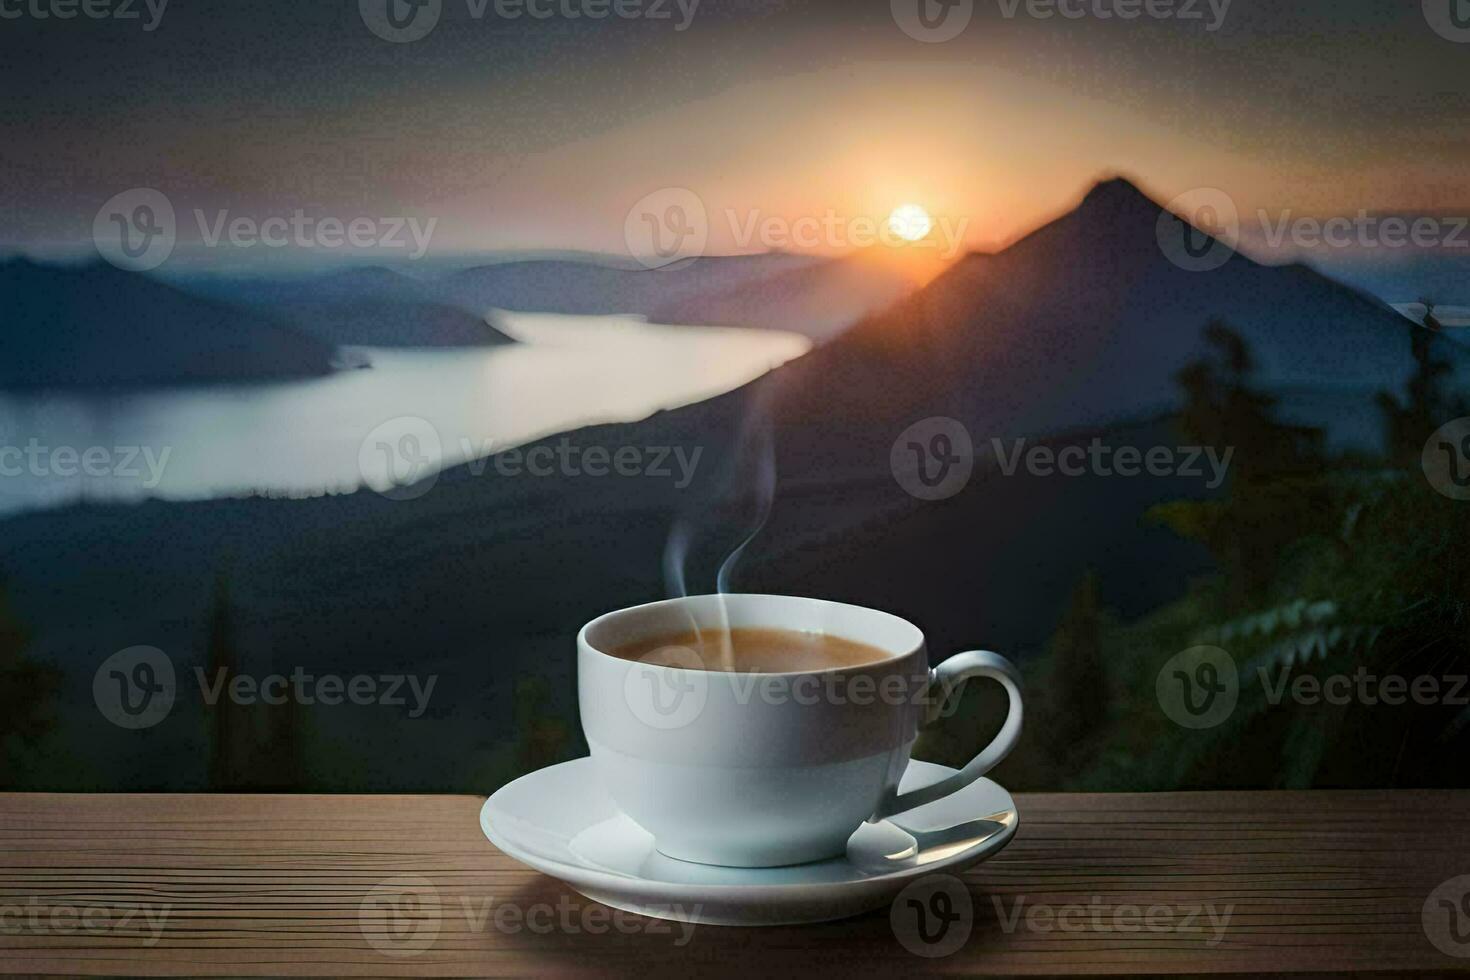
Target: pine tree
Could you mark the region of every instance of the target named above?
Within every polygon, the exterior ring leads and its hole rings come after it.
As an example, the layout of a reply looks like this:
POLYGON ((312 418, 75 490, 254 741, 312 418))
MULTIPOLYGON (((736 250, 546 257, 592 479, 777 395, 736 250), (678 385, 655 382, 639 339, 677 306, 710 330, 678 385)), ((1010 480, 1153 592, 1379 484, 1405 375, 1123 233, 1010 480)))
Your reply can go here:
POLYGON ((0 582, 0 788, 12 786, 16 777, 16 767, 25 748, 34 745, 53 725, 48 706, 60 689, 62 677, 59 671, 26 658, 24 652, 30 641, 29 634, 12 611, 2 582, 0 582))
POLYGON ((242 711, 229 697, 228 687, 238 668, 238 659, 234 644, 234 627, 228 581, 225 575, 219 574, 216 579, 207 629, 208 676, 214 683, 223 678, 220 697, 210 708, 211 732, 211 750, 209 770, 210 789, 217 791, 239 790, 244 783, 241 756, 249 740, 242 711))
POLYGON ((237 623, 227 575, 217 576, 207 629, 208 670, 212 683, 223 677, 220 699, 211 708, 211 753, 209 771, 210 788, 216 791, 280 791, 301 789, 305 782, 301 746, 303 738, 301 708, 290 690, 283 705, 259 701, 243 706, 229 698, 229 683, 238 670, 237 623))
POLYGON ((1254 364, 1246 342, 1222 321, 1211 321, 1205 332, 1211 355, 1184 368, 1177 376, 1186 400, 1178 421, 1185 437, 1231 455, 1228 499, 1222 502, 1178 502, 1154 508, 1153 514, 1178 531, 1205 543, 1220 561, 1227 583, 1227 604, 1232 609, 1247 608, 1260 599, 1284 550, 1319 512, 1317 501, 1303 491, 1304 481, 1325 468, 1322 430, 1280 423, 1274 417, 1275 399, 1252 388, 1254 364))
POLYGON ((1463 405, 1454 405, 1443 390, 1444 383, 1454 372, 1451 363, 1438 355, 1442 325, 1435 313, 1433 304, 1426 300, 1423 327, 1408 326, 1411 354, 1415 365, 1414 372, 1406 384, 1403 399, 1390 392, 1381 392, 1377 399, 1384 421, 1386 447, 1390 460, 1400 465, 1415 465, 1429 434, 1454 415, 1463 413, 1463 405))
POLYGON ((1050 642, 1051 663, 1049 736, 1053 757, 1062 763, 1086 749, 1085 740, 1102 726, 1108 715, 1109 694, 1102 648, 1103 617, 1096 573, 1089 570, 1073 592, 1066 610, 1050 642))
POLYGON ((1244 339, 1221 320, 1212 320, 1206 327, 1205 338, 1211 349, 1209 356, 1184 367, 1176 376, 1186 399, 1179 421, 1184 434, 1202 446, 1236 449, 1232 463, 1232 477, 1238 481, 1276 477, 1286 473, 1312 467, 1316 455, 1313 431, 1283 425, 1274 419, 1276 399, 1252 388, 1255 362, 1244 339))

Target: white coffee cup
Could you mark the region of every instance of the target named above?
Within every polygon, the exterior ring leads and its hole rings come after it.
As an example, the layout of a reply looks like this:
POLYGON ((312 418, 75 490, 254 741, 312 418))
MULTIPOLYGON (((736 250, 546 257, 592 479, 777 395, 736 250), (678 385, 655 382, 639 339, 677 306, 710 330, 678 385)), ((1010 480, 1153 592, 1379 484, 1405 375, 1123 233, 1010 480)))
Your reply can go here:
POLYGON ((670 858, 737 867, 768 867, 820 860, 844 854, 848 837, 866 820, 878 820, 948 796, 982 776, 1010 753, 1021 732, 1022 708, 1018 671, 1007 659, 985 650, 959 653, 930 670, 923 633, 911 623, 888 613, 833 601, 785 596, 735 594, 698 596, 655 602, 606 614, 589 622, 578 634, 578 688, 582 723, 598 775, 617 806, 653 836, 658 850, 670 858), (619 658, 608 652, 627 644, 691 630, 759 628, 816 632, 872 645, 887 655, 874 663, 817 671, 758 674, 674 667, 619 658), (900 795, 897 788, 920 727, 934 719, 950 693, 971 677, 989 677, 1001 683, 1009 695, 1009 711, 997 737, 962 769, 937 783, 900 795))

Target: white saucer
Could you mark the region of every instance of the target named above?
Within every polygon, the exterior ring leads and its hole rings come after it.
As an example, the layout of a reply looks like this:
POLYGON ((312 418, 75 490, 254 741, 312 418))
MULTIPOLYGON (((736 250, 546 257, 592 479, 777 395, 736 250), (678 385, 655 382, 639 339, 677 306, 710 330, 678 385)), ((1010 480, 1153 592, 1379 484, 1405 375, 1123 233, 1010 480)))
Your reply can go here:
MULTIPOLYGON (((489 798, 481 810, 481 829, 502 852, 573 887, 583 895, 608 906, 655 917, 719 925, 773 925, 825 921, 858 914, 886 904, 911 881, 926 874, 959 871, 1001 850, 1014 835, 1020 818, 1008 792, 990 779, 981 779, 950 796, 876 824, 864 824, 851 837, 845 857, 796 866, 754 869, 729 868, 682 862, 656 852, 651 836, 618 810, 603 789, 590 757, 538 770, 508 784, 489 798)), ((933 783, 954 772, 947 767, 913 760, 901 780, 902 792, 933 783)))

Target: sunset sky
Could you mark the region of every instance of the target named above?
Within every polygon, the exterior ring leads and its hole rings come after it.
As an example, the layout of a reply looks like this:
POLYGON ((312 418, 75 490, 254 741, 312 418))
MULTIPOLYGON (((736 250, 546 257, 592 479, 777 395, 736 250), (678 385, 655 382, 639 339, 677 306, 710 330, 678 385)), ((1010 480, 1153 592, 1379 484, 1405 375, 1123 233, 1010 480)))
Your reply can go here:
POLYGON ((1200 0, 1200 19, 1036 18, 1005 0, 980 1, 959 37, 926 44, 901 31, 887 1, 702 0, 690 20, 669 0, 670 19, 502 19, 492 2, 477 19, 466 0, 446 0, 434 30, 412 43, 389 43, 368 30, 356 0, 172 0, 152 31, 141 0, 142 20, 0 19, 0 55, 8 91, 0 111, 0 192, 6 250, 42 251, 87 241, 99 205, 133 186, 163 190, 184 215, 194 207, 262 217, 301 208, 332 215, 414 215, 437 218, 433 250, 578 249, 625 252, 624 220, 635 201, 664 187, 690 188, 709 212, 709 251, 758 250, 738 233, 756 217, 881 216, 909 201, 963 229, 963 248, 993 248, 1071 203, 1099 173, 1129 173, 1160 200, 1199 185, 1223 188, 1243 207, 1330 214, 1365 208, 1429 212, 1470 207, 1470 46, 1437 34, 1416 0, 1236 0, 1218 13, 1200 0))

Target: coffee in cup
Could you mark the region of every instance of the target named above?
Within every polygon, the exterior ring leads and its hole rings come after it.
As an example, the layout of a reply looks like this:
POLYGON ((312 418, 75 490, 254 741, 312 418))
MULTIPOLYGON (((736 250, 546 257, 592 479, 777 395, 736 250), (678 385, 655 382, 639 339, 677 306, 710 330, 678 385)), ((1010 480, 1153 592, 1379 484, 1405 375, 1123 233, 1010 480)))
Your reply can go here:
POLYGON ((993 768, 1016 744, 1023 719, 1018 671, 1005 658, 987 651, 961 652, 930 670, 922 631, 901 617, 854 605, 799 597, 733 594, 671 599, 609 613, 585 625, 578 635, 578 689, 583 727, 599 779, 618 807, 653 836, 658 851, 677 859, 724 866, 761 867, 802 863, 839 856, 858 825, 913 809, 955 792, 993 768), (997 680, 1009 693, 1009 711, 997 737, 964 768, 936 783, 900 794, 897 789, 919 729, 933 719, 955 687, 974 676, 997 680))

